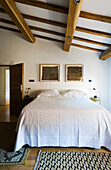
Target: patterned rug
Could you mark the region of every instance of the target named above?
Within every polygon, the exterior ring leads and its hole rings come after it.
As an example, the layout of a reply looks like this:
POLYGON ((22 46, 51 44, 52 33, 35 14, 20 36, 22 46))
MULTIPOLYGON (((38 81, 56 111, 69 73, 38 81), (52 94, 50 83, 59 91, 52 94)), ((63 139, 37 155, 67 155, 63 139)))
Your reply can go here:
POLYGON ((111 153, 95 152, 71 152, 53 151, 40 151, 35 165, 34 168, 34 170, 97 170, 111 170, 111 153))
POLYGON ((20 164, 24 164, 26 156, 27 156, 28 149, 26 148, 21 148, 19 151, 15 152, 8 152, 2 149, 0 149, 0 165, 9 165, 20 164))

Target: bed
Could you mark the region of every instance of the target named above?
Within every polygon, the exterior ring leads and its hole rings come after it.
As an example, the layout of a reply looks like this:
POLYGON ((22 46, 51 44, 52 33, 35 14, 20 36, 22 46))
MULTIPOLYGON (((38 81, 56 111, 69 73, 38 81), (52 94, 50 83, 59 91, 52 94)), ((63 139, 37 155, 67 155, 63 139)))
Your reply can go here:
POLYGON ((75 90, 63 90, 62 92, 57 90, 48 90, 43 92, 42 92, 29 104, 24 108, 21 113, 17 125, 17 136, 15 148, 15 151, 19 150, 23 145, 27 144, 32 147, 43 147, 47 146, 56 147, 82 147, 101 148, 102 145, 111 151, 111 113, 100 105, 90 100, 86 95, 86 94, 81 91, 75 90))

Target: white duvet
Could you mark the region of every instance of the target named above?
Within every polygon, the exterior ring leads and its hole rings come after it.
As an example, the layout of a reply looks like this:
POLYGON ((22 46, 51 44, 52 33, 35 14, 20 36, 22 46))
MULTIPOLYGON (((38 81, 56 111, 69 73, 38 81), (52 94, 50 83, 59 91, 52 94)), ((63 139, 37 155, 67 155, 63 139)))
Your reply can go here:
POLYGON ((49 146, 72 147, 84 147, 99 148, 103 146, 111 150, 111 113, 104 108, 98 104, 86 98, 64 97, 40 97, 42 98, 37 98, 23 109, 20 115, 18 123, 17 137, 16 142, 15 151, 20 149, 23 145, 27 144, 31 146, 41 147, 45 146, 49 146))

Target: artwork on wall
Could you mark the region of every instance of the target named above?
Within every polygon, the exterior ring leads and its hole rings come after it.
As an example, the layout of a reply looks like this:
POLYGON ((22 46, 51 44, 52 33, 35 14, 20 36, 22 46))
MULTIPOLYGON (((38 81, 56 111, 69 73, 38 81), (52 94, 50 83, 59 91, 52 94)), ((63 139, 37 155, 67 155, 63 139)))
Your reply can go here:
POLYGON ((40 82, 59 82, 60 80, 60 65, 58 64, 41 64, 39 65, 40 71, 39 69, 40 77, 40 82))
POLYGON ((81 64, 67 64, 65 68, 66 70, 66 81, 83 81, 83 65, 81 64))

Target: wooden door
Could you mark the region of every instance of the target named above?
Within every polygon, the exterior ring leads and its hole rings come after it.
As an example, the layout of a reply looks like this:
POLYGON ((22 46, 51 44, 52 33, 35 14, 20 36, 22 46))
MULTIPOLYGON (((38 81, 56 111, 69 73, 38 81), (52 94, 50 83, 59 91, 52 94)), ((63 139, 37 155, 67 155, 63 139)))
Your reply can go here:
POLYGON ((21 64, 11 65, 10 68, 10 113, 13 115, 19 116, 20 112, 21 112, 23 103, 24 95, 24 65, 22 62, 21 64))

